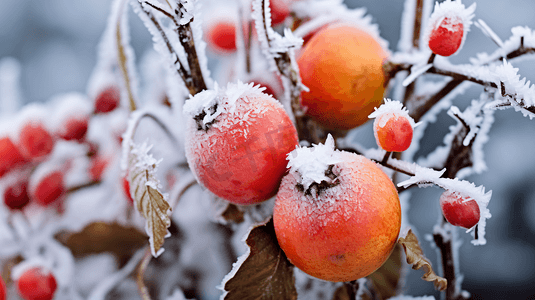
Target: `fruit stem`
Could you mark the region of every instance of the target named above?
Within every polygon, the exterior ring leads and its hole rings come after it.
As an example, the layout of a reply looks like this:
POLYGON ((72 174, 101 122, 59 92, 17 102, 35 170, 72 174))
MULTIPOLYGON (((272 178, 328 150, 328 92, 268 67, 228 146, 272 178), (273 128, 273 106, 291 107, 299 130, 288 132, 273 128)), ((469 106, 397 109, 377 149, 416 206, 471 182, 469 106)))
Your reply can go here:
POLYGON ((71 187, 67 189, 66 193, 69 194, 76 192, 82 189, 91 187, 97 185, 101 183, 101 181, 92 181, 83 184, 71 187))
POLYGON ((382 165, 386 165, 389 159, 392 152, 388 151, 387 151, 384 156, 381 162, 382 165))
MULTIPOLYGON (((116 29, 116 39, 118 60, 121 71, 124 79, 129 101, 129 107, 130 111, 136 111, 136 105, 133 94, 127 64, 128 57, 126 55, 123 43, 123 39, 121 29, 121 14, 117 20, 116 29)), ((124 1, 120 4, 123 5, 129 1, 124 1)))
POLYGON ((138 266, 137 274, 137 278, 136 282, 138 286, 138 291, 140 295, 143 300, 151 300, 151 298, 148 289, 145 284, 144 281, 144 274, 152 257, 151 251, 149 247, 146 248, 148 249, 146 249, 142 260, 138 266))

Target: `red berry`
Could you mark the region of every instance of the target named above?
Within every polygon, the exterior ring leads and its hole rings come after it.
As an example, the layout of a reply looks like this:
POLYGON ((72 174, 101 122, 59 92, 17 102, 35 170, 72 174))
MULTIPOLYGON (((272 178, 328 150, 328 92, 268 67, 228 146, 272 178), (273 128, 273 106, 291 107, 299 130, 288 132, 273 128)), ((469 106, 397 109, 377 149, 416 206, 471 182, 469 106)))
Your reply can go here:
POLYGON ((91 159, 90 166, 88 171, 91 179, 93 181, 99 181, 102 179, 102 175, 106 168, 107 168, 109 161, 109 159, 105 157, 100 156, 96 155, 98 156, 93 156, 91 159))
POLYGON ((130 193, 130 187, 129 182, 126 176, 125 176, 123 177, 122 178, 122 187, 124 192, 127 197, 127 199, 132 205, 134 202, 134 201, 130 193))
POLYGON ((99 93, 95 100, 95 113, 107 113, 114 110, 119 106, 120 102, 120 92, 118 88, 114 86, 110 86, 105 89, 99 93))
POLYGON ((36 122, 29 122, 23 126, 20 132, 19 141, 19 147, 24 156, 29 159, 38 159, 43 157, 51 153, 53 149, 55 141, 53 137, 45 128, 42 123, 36 122))
POLYGON ((220 20, 215 22, 211 24, 207 31, 207 40, 212 47, 219 52, 228 53, 236 51, 236 27, 234 23, 229 21, 224 20, 220 20))
POLYGON ((65 140, 75 140, 80 142, 84 140, 88 129, 88 118, 79 118, 73 117, 68 119, 58 133, 59 137, 65 140))
POLYGON ((411 143, 413 135, 413 128, 410 121, 406 117, 386 114, 385 114, 375 119, 374 125, 374 132, 377 144, 386 151, 393 152, 401 152, 407 150, 411 143))
POLYGON ((66 189, 64 185, 63 178, 63 173, 60 171, 53 171, 41 178, 35 187, 36 188, 31 189, 31 193, 32 199, 35 199, 40 205, 47 206, 54 202, 66 193, 66 189))
POLYGON ((4 204, 11 209, 21 209, 29 203, 30 199, 28 193, 28 180, 23 178, 22 180, 19 180, 6 187, 4 194, 4 204))
POLYGON ((6 300, 7 298, 7 296, 6 287, 3 279, 0 275, 0 300, 6 300))
POLYGON ((11 140, 9 137, 0 138, 0 177, 1 177, 15 167, 26 162, 26 160, 17 147, 11 140))
POLYGON ((56 280, 54 276, 51 272, 47 272, 40 268, 35 267, 27 270, 19 276, 16 282, 17 289, 22 298, 26 300, 49 300, 53 299, 57 286, 56 280))
POLYGON ((429 36, 429 47, 435 54, 443 56, 450 56, 456 52, 459 49, 462 42, 464 31, 462 20, 459 18, 453 18, 445 17, 438 26, 434 27, 429 36))
POLYGON ((211 90, 202 92, 187 101, 184 110, 193 117, 188 122, 186 154, 189 165, 199 182, 219 197, 237 204, 253 204, 266 200, 274 195, 286 170, 286 154, 293 150, 298 143, 297 132, 281 104, 271 97, 261 92, 251 84, 247 85, 240 83, 236 85, 229 84, 226 90, 215 91, 211 90), (206 107, 195 108, 197 103, 208 103, 206 107))
POLYGON ((284 22, 286 18, 290 15, 290 9, 288 4, 286 0, 271 0, 270 2, 271 18, 272 25, 275 26, 280 24, 284 22))
POLYGON ((480 216, 480 210, 478 204, 474 199, 466 201, 467 197, 463 196, 457 192, 447 190, 440 196, 440 206, 443 214, 447 221, 453 225, 463 227, 468 229, 473 227, 479 222, 480 216))

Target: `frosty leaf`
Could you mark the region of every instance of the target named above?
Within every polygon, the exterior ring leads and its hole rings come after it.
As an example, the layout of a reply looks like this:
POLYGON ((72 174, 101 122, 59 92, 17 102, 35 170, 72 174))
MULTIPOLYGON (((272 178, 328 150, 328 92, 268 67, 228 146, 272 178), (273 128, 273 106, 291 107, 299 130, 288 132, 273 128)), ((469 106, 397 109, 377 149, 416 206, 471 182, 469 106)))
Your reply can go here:
POLYGON ((164 242, 164 238, 170 235, 167 229, 171 223, 169 216, 171 208, 168 202, 168 194, 163 194, 160 190, 160 184, 158 180, 155 176, 157 166, 159 162, 147 153, 152 149, 145 143, 140 146, 136 146, 131 143, 128 159, 128 178, 130 185, 130 193, 135 202, 136 207, 146 220, 146 231, 149 236, 149 241, 152 254, 155 258, 163 252, 162 246, 164 242))
POLYGON ((441 277, 436 275, 432 268, 431 264, 428 259, 424 255, 422 250, 420 247, 419 242, 416 236, 409 228, 407 235, 398 239, 398 243, 401 244, 405 252, 407 259, 407 263, 412 264, 412 268, 416 270, 423 268, 425 269, 425 273, 422 277, 425 281, 434 282, 435 288, 441 291, 445 290, 447 287, 447 280, 441 277))
POLYGON ((249 233, 245 241, 248 247, 248 251, 238 258, 238 262, 234 263, 232 271, 224 278, 222 283, 225 293, 221 298, 226 300, 265 299, 297 299, 297 294, 295 286, 295 281, 293 273, 293 267, 278 244, 276 238, 272 220, 262 224, 254 226, 249 233))

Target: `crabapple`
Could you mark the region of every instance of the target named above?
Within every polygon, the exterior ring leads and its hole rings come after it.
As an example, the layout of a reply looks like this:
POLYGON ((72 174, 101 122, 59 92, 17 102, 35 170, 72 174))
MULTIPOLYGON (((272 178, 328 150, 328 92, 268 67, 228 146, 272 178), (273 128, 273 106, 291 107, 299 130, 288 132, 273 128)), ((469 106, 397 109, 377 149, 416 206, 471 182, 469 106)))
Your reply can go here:
POLYGON ((462 40, 464 31, 463 24, 459 18, 451 18, 445 17, 431 32, 429 38, 429 47, 435 54, 443 56, 450 56, 456 52, 460 47, 462 40))
POLYGON ((92 181, 99 181, 102 179, 102 175, 106 168, 107 168, 109 161, 109 159, 100 155, 96 155, 91 158, 90 164, 88 172, 92 181))
POLYGON ((15 167, 26 162, 26 160, 17 147, 12 141, 9 137, 2 137, 0 140, 0 177, 1 177, 15 167))
POLYGON ((302 91, 302 105, 307 107, 306 113, 322 126, 332 129, 348 130, 366 122, 368 116, 383 99, 385 76, 383 70, 383 62, 387 56, 385 51, 377 39, 365 31, 350 24, 336 23, 325 27, 316 33, 303 48, 297 61, 303 84, 308 87, 309 91, 302 91))
POLYGON ((401 152, 407 150, 411 143, 413 135, 414 120, 409 115, 407 111, 399 101, 393 101, 389 99, 386 99, 384 104, 379 107, 376 111, 370 114, 369 118, 375 118, 373 129, 376 141, 379 146, 386 151, 391 152, 401 152))
POLYGON ((207 40, 214 50, 223 53, 230 53, 236 51, 236 27, 234 23, 230 21, 224 20, 220 20, 211 24, 207 30, 207 40))
POLYGON ((127 178, 127 176, 123 176, 125 177, 122 177, 121 182, 123 190, 130 204, 132 204, 134 203, 134 199, 132 197, 130 193, 130 186, 129 182, 127 178))
POLYGON ((71 140, 79 141, 80 142, 84 140, 88 129, 88 125, 89 119, 88 117, 80 118, 72 117, 67 119, 62 127, 56 134, 62 139, 70 141, 71 140))
POLYGON ((290 261, 303 272, 320 279, 330 281, 350 281, 367 276, 379 268, 388 258, 396 243, 401 224, 401 209, 397 191, 392 181, 375 163, 360 155, 343 151, 334 150, 334 140, 330 136, 325 145, 316 145, 312 148, 299 148, 288 154, 290 172, 283 179, 276 197, 273 218, 275 231, 279 245, 290 261))
POLYGON ((115 86, 109 86, 100 92, 95 99, 94 108, 95 113, 107 113, 112 111, 118 107, 120 103, 120 93, 119 89, 115 86))
POLYGON ((59 170, 55 170, 46 174, 39 179, 35 186, 30 186, 30 192, 32 199, 35 199, 39 204, 43 206, 47 206, 54 202, 61 197, 66 194, 66 188, 64 184, 63 176, 63 172, 59 170))
POLYGON ((186 158, 191 169, 199 182, 216 195, 234 204, 255 204, 274 196, 286 169, 286 154, 295 148, 298 143, 297 131, 280 103, 270 96, 262 93, 258 86, 238 82, 238 84, 229 84, 226 89, 219 89, 203 91, 187 101, 183 110, 189 117, 186 134, 186 158))
POLYGON ((7 296, 6 287, 3 279, 0 275, 0 300, 6 300, 7 296))
POLYGON ((480 211, 479 206, 475 200, 471 200, 457 192, 445 190, 440 197, 440 205, 443 215, 450 224, 470 229, 478 223, 480 218, 480 211))
POLYGON ((14 182, 6 187, 4 191, 4 202, 6 206, 13 210, 16 209, 21 209, 25 207, 30 201, 28 193, 28 179, 22 178, 14 182))
POLYGON ((53 149, 55 142, 54 138, 44 126, 44 123, 38 122, 28 121, 22 128, 20 132, 19 139, 19 148, 24 156, 29 159, 39 159, 44 157, 51 153, 53 149))
POLYGON ((18 292, 24 300, 49 300, 53 299, 55 292, 57 288, 57 283, 54 275, 50 272, 38 267, 34 267, 26 270, 16 279, 16 285, 18 292))

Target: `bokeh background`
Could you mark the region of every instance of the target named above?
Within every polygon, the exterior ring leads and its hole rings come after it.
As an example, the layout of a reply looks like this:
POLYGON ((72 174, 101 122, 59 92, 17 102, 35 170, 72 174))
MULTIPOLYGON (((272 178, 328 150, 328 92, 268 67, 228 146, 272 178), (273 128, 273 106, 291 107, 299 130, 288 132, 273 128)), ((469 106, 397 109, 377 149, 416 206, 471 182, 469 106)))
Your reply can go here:
MULTIPOLYGON (((489 142, 484 147, 488 170, 484 173, 467 179, 494 192, 489 206, 492 216, 487 225, 487 245, 475 247, 470 244, 470 236, 459 229, 459 236, 464 242, 459 251, 461 271, 464 276, 463 288, 471 292, 474 299, 535 299, 535 206, 535 120, 530 120, 511 110, 497 111, 489 142)), ((110 8, 110 0, 53 0, 41 1, 19 0, 0 0, 0 57, 14 57, 21 62, 21 85, 25 102, 46 101, 55 94, 72 91, 85 92, 86 84, 96 60, 97 45, 107 20, 110 8)), ((516 0, 512 2, 500 0, 484 0, 477 3, 476 18, 481 18, 504 40, 508 38, 512 27, 520 25, 535 28, 535 2, 531 0, 516 0)), ((409 221, 418 233, 425 252, 437 267, 436 251, 424 237, 430 233, 439 216, 438 200, 441 190, 434 188, 414 189, 410 205, 409 221)), ((365 7, 379 25, 383 37, 389 41, 391 50, 395 50, 398 43, 403 0, 347 0, 348 7, 365 7)), ((497 46, 473 25, 464 47, 459 54, 450 59, 456 63, 468 63, 468 58, 479 52, 493 52, 497 46)), ((442 137, 455 122, 443 112, 437 122, 428 127, 418 155, 424 155, 442 143, 442 137)), ((150 36, 135 14, 130 15, 132 43, 138 57, 152 47, 150 36)), ((439 295, 430 284, 419 279, 423 271, 410 271, 404 289, 405 293, 411 295, 439 295)), ((362 144, 375 148, 371 129, 368 123, 360 129, 356 136, 362 144)), ((474 87, 453 102, 463 109, 470 100, 478 97, 481 87, 474 87)), ((528 79, 535 80, 535 65, 533 61, 526 60, 515 64, 528 79)), ((464 0, 465 5, 471 5, 474 0, 464 0)), ((211 59, 211 67, 218 63, 211 59)))

